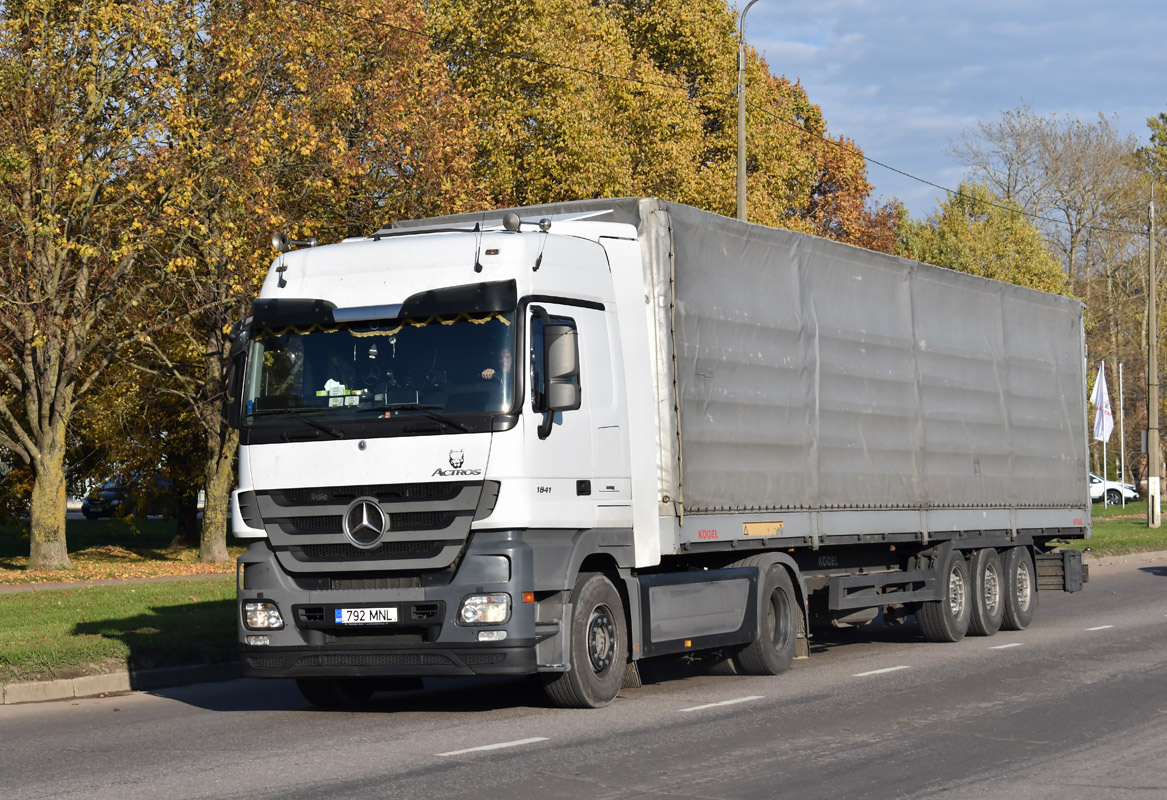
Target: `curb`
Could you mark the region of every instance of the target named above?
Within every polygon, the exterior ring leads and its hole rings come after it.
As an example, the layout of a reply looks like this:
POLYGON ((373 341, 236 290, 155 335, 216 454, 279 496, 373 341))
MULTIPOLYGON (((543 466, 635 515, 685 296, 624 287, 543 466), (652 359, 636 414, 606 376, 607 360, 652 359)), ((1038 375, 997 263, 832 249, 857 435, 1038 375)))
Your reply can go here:
POLYGON ((0 686, 0 705, 53 701, 135 691, 142 691, 200 683, 232 680, 240 676, 238 662, 167 668, 135 671, 121 670, 111 673, 48 681, 14 683, 0 686))
POLYGON ((1122 555, 1096 557, 1088 552, 1083 553, 1084 563, 1094 566, 1104 566, 1129 563, 1147 563, 1167 559, 1167 551, 1151 551, 1149 552, 1139 552, 1122 555))

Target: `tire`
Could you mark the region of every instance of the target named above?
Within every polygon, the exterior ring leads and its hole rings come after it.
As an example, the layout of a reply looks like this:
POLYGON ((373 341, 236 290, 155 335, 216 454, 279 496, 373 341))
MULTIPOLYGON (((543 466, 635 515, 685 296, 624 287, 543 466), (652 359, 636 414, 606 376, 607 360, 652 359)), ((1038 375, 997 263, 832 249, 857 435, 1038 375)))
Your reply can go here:
POLYGON ((956 642, 961 640, 968 631, 971 615, 971 585, 968 568, 964 558, 958 551, 952 550, 939 576, 941 584, 941 599, 922 603, 916 617, 924 637, 931 642, 956 642))
POLYGON ((367 702, 374 692, 374 683, 371 679, 359 678, 297 678, 295 682, 303 697, 314 706, 325 709, 349 709, 360 706, 367 702))
POLYGON ((797 643, 800 610, 789 572, 781 564, 773 564, 763 573, 760 616, 757 637, 732 658, 738 673, 746 675, 778 675, 788 670, 794 657, 797 643))
POLYGON ((1108 505, 1122 505, 1122 497, 1120 492, 1115 489, 1109 489, 1106 493, 1106 500, 1108 505))
POLYGON ((1006 553, 1003 560, 1004 589, 1003 616, 1001 628, 1005 630, 1023 630, 1031 624, 1037 602, 1036 579, 1033 563, 1027 547, 1011 547, 1006 553))
POLYGON ((969 628, 970 635, 990 636, 996 633, 1001 626, 1004 613, 1004 575, 1000 557, 993 548, 982 548, 973 555, 969 562, 969 570, 972 582, 971 614, 969 628))
POLYGON ((570 639, 571 667, 567 672, 544 674, 543 679, 545 692, 554 705, 566 708, 596 708, 606 706, 614 700, 622 686, 629 653, 629 637, 622 599, 612 582, 604 575, 597 573, 581 573, 572 594, 572 613, 569 633, 570 639))

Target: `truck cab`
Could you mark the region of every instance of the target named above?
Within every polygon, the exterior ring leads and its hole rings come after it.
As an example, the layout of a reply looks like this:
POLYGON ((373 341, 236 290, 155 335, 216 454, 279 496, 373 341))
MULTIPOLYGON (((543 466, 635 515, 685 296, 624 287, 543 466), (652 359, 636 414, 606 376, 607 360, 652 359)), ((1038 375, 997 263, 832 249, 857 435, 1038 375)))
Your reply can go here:
POLYGON ((240 643, 244 675, 297 678, 310 699, 359 690, 361 678, 427 675, 517 674, 568 667, 561 647, 537 656, 538 643, 559 626, 568 573, 597 553, 612 573, 635 564, 627 391, 611 272, 621 266, 639 271, 639 263, 613 264, 602 241, 636 244, 632 226, 567 220, 476 230, 407 231, 284 253, 277 259, 235 341, 236 399, 227 410, 241 432, 238 487, 232 494, 233 535, 253 542, 240 560, 240 643))

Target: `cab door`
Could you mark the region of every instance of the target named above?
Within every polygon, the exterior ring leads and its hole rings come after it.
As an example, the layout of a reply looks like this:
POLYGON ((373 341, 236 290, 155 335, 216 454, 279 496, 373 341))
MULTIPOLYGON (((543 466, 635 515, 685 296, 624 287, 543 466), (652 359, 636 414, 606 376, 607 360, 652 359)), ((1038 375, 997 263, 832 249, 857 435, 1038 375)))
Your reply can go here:
POLYGON ((525 447, 531 469, 528 490, 533 526, 552 528, 589 528, 597 525, 595 455, 597 443, 593 390, 602 387, 603 380, 593 380, 595 353, 607 351, 603 310, 559 303, 531 302, 526 316, 527 370, 523 415, 525 447), (563 331, 562 325, 573 331, 578 354, 576 375, 547 375, 546 330, 563 331), (572 393, 578 391, 579 407, 568 410, 548 410, 548 403, 572 393))

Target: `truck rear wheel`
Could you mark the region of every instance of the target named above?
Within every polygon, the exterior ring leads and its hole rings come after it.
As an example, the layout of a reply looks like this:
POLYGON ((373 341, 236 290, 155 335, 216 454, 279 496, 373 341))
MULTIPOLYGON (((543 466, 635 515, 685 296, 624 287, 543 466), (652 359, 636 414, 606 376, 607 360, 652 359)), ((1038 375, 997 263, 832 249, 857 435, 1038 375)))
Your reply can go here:
POLYGON ((567 672, 546 674, 543 678, 545 691, 550 700, 559 707, 578 708, 596 708, 612 703, 622 686, 628 658, 628 634, 623 605, 619 592, 607 577, 598 573, 580 574, 572 594, 572 613, 570 629, 566 634, 570 636, 571 668, 567 672))
POLYGON ((739 674, 758 675, 778 675, 788 670, 795 654, 798 633, 799 611, 793 584, 789 574, 783 566, 775 564, 764 571, 762 585, 762 605, 756 638, 733 657, 739 674))
POLYGON ((916 616, 922 632, 929 642, 956 642, 961 640, 968 630, 971 616, 970 603, 971 594, 968 567, 962 555, 958 551, 952 550, 939 576, 941 583, 941 596, 939 600, 923 602, 916 616))
POLYGON ((314 706, 327 709, 345 709, 360 706, 369 700, 374 691, 374 683, 371 679, 355 678, 296 678, 296 684, 303 697, 314 706))
POLYGON ((974 635, 992 636, 1000 629, 1004 612, 1004 578, 1000 558, 995 549, 983 548, 975 552, 968 565, 972 581, 972 596, 969 632, 974 635))
POLYGON ((1027 547, 1012 547, 1007 551, 1003 560, 1004 588, 1003 619, 1001 627, 1006 630, 1023 630, 1031 624, 1036 604, 1036 582, 1033 563, 1027 547))

